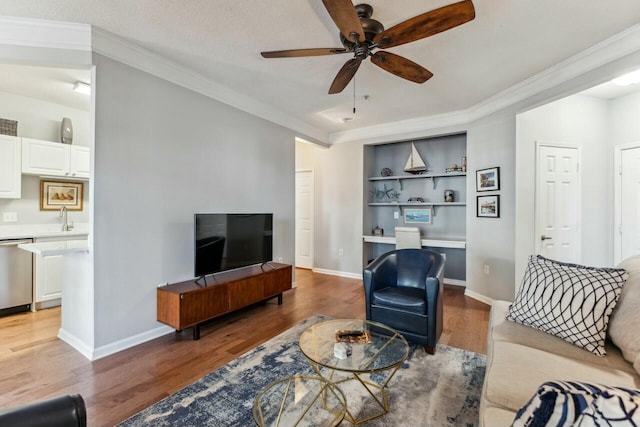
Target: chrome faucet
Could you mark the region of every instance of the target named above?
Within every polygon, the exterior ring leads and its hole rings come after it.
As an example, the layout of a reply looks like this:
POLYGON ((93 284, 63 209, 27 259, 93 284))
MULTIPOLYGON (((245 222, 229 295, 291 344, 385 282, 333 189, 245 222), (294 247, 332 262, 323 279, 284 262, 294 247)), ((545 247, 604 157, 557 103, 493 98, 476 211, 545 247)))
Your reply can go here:
POLYGON ((63 206, 60 210, 59 217, 63 218, 62 229, 62 231, 69 231, 70 229, 68 222, 68 211, 66 206, 63 206))

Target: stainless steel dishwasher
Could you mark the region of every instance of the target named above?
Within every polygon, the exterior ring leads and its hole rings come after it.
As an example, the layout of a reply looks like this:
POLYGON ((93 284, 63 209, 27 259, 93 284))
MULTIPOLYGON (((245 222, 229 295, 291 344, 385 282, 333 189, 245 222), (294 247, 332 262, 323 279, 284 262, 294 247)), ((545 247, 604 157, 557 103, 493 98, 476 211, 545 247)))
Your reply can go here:
POLYGON ((31 243, 33 239, 15 239, 13 240, 0 240, 0 315, 8 314, 21 311, 29 310, 32 302, 33 282, 32 253, 18 248, 18 245, 24 243, 31 243))

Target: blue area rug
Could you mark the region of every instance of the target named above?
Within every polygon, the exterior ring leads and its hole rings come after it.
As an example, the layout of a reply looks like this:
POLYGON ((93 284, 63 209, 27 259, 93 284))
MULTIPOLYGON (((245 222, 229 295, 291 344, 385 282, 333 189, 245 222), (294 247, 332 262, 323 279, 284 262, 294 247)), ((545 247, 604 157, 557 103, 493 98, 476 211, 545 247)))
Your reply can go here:
MULTIPOLYGON (((252 414, 253 400, 262 388, 280 378, 296 374, 314 374, 298 346, 298 340, 303 331, 313 324, 329 318, 316 314, 226 365, 133 416, 119 425, 123 427, 160 426, 255 426, 252 414)), ((388 390, 391 411, 383 417, 367 422, 365 426, 478 426, 478 410, 487 357, 475 353, 439 344, 435 355, 427 355, 420 346, 412 346, 408 359, 391 380, 388 390)), ((345 389, 345 393, 350 408, 358 405, 358 398, 345 389)))

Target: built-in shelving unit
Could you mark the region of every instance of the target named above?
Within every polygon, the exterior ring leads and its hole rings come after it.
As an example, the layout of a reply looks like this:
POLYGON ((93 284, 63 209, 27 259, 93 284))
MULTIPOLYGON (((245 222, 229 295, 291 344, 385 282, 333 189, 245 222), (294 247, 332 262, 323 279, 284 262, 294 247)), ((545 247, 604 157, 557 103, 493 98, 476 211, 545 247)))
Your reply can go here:
POLYGON ((394 227, 399 226, 416 226, 421 229, 422 246, 446 254, 445 276, 453 283, 463 284, 466 279, 466 239, 467 171, 447 171, 447 169, 462 165, 462 157, 466 157, 466 134, 459 134, 369 146, 365 146, 364 153, 363 248, 363 264, 395 247, 394 227), (402 172, 411 150, 412 142, 427 166, 427 171, 421 174, 410 174, 402 172), (431 209, 430 223, 405 223, 405 215, 408 209, 431 209), (444 202, 444 194, 445 190, 454 192, 454 202, 444 202), (374 235, 373 228, 380 228, 384 230, 384 235, 374 235), (397 172, 386 176, 381 176, 383 172, 388 173, 388 169, 397 172), (412 201, 419 198, 424 201, 412 201))

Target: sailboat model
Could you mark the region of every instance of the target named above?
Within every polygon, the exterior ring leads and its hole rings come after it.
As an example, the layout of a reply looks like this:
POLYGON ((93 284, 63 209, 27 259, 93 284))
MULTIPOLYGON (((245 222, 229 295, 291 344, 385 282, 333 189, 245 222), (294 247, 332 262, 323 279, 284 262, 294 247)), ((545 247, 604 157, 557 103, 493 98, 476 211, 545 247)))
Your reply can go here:
POLYGON ((427 170, 426 164, 421 157, 413 142, 411 145, 411 152, 407 162, 403 171, 413 174, 421 174, 427 170))

